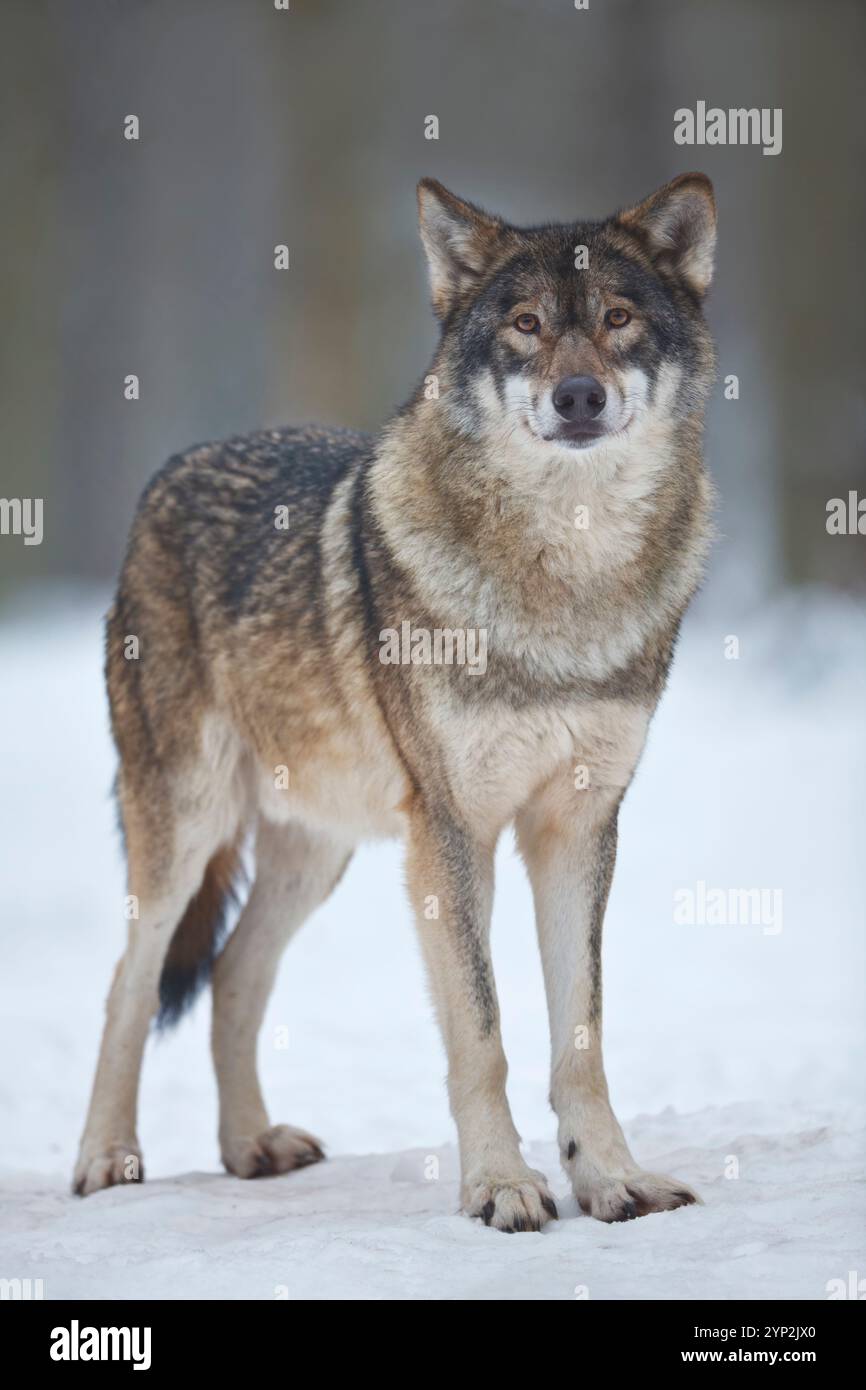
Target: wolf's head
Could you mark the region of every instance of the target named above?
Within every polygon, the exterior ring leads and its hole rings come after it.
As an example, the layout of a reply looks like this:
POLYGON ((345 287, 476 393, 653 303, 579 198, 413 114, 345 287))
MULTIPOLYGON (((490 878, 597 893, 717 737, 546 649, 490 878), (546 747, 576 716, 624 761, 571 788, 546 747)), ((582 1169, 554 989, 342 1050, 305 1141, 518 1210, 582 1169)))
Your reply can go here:
POLYGON ((478 437, 519 442, 537 458, 603 451, 615 441, 636 439, 648 423, 676 425, 702 407, 713 376, 713 351, 701 308, 712 274, 716 219, 712 186, 704 174, 683 174, 640 203, 603 221, 516 228, 453 195, 434 179, 423 179, 418 190, 421 237, 428 257, 433 304, 443 332, 435 368, 443 374, 442 402, 459 431, 478 437))

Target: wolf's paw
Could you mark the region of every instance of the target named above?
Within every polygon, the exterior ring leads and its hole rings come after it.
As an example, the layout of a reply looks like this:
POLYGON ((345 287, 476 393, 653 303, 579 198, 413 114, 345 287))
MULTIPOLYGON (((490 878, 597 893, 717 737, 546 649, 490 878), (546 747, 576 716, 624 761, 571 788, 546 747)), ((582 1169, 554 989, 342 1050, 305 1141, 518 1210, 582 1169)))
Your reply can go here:
POLYGON ((254 1138, 241 1136, 222 1142, 222 1161, 228 1171, 241 1178, 252 1178, 285 1173, 323 1160, 325 1155, 321 1141, 303 1130, 287 1125, 275 1125, 254 1138))
POLYGON ((485 1224, 505 1232, 539 1231, 548 1221, 557 1219, 557 1210, 543 1174, 528 1168, 525 1173, 512 1179, 492 1177, 468 1184, 464 1190, 463 1207, 469 1216, 480 1218, 485 1224))
POLYGON ((82 1146, 75 1169, 73 1181, 73 1191, 76 1195, 85 1196, 108 1187, 143 1181, 144 1173, 141 1153, 136 1142, 119 1142, 90 1144, 85 1142, 82 1146))
POLYGON ((576 1177, 574 1181, 575 1194, 583 1212, 605 1222, 618 1222, 701 1202, 700 1197, 680 1180, 639 1170, 616 1176, 610 1175, 589 1179, 576 1177))

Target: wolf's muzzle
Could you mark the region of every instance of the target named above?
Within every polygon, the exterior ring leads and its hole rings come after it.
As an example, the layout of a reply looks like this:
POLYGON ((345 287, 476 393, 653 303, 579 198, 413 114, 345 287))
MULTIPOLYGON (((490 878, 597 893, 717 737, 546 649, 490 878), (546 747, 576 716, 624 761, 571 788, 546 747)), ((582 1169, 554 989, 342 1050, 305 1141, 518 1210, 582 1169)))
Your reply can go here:
POLYGON ((561 380, 554 390, 552 399, 555 410, 565 421, 574 424, 585 424, 596 419, 603 411, 606 401, 606 393, 600 382, 593 376, 571 376, 561 380))

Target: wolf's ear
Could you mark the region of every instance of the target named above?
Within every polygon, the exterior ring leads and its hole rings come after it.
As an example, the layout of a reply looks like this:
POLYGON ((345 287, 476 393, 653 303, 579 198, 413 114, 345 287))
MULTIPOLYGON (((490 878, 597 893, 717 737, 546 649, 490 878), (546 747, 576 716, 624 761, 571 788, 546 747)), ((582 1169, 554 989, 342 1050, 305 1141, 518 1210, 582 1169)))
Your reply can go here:
POLYGON ((705 293, 712 279, 716 233, 716 210, 712 184, 703 173, 686 173, 675 178, 638 205, 619 214, 618 221, 644 237, 650 252, 659 269, 679 276, 699 297, 705 293))
POLYGON ((463 291, 479 279, 493 259, 504 237, 505 226, 502 222, 452 194, 436 180, 425 177, 417 188, 420 234, 427 257, 434 311, 440 318, 444 318, 463 291))

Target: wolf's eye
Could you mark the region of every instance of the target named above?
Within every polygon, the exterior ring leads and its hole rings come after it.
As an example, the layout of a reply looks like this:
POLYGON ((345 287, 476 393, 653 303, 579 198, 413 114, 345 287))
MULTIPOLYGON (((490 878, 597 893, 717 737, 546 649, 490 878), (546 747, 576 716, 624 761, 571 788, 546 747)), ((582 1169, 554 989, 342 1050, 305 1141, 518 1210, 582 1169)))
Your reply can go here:
POLYGON ((605 321, 608 327, 613 328, 621 328, 627 325, 631 319, 631 315, 628 310, 621 307, 609 309, 605 316, 605 321))
POLYGON ((540 327, 540 321, 537 316, 531 313, 521 313, 514 319, 514 327, 520 332, 526 334, 531 334, 537 332, 540 327))

